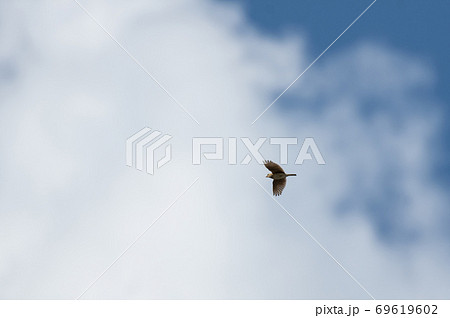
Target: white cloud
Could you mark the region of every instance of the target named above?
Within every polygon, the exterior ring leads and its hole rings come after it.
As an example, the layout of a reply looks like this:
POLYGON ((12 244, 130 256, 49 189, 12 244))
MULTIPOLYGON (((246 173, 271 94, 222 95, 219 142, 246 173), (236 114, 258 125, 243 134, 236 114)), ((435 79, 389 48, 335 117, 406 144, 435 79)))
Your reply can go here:
MULTIPOLYGON (((4 237, 0 246, 2 257, 0 298, 75 298, 199 175, 200 179, 85 296, 96 298, 363 298, 368 296, 253 182, 252 175, 270 189, 264 169, 253 162, 247 166, 228 166, 223 162, 210 162, 192 167, 190 149, 192 136, 280 136, 315 137, 328 165, 320 166, 308 164, 286 168, 300 175, 291 181, 280 200, 376 298, 448 297, 445 256, 440 255, 445 246, 436 230, 447 202, 440 189, 427 177, 428 143, 439 130, 437 107, 425 115, 419 111, 421 102, 436 102, 426 93, 423 100, 410 97, 417 87, 432 86, 433 76, 426 64, 380 45, 363 44, 335 55, 330 52, 292 88, 290 95, 304 103, 298 110, 285 109, 282 99, 251 128, 250 123, 306 65, 303 40, 290 36, 275 40, 250 27, 238 6, 205 1, 135 2, 129 6, 108 2, 85 3, 89 11, 191 111, 201 124, 199 128, 120 48, 71 1, 57 3, 49 1, 27 6, 3 2, 1 34, 9 34, 1 51, 2 60, 12 64, 16 76, 7 80, 8 90, 1 91, 5 106, 0 109, 2 182, 0 223, 4 237), (174 160, 152 177, 125 166, 125 139, 146 125, 173 135, 174 160), (382 215, 400 236, 383 240, 378 228, 382 215), (397 244, 412 228, 419 238, 397 244), (382 208, 372 209, 371 202, 379 203, 382 208)), ((266 148, 264 154, 274 156, 275 149, 266 148)))

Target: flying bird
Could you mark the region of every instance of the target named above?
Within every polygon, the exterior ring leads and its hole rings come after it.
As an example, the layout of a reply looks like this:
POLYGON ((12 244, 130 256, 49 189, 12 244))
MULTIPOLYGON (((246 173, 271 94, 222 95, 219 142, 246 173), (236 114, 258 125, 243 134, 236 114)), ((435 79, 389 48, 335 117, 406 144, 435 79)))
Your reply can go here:
POLYGON ((273 179, 273 196, 277 196, 281 195, 286 185, 286 177, 291 176, 296 176, 296 174, 286 174, 279 164, 266 160, 265 159, 264 164, 267 169, 271 171, 271 173, 267 174, 266 177, 269 178, 273 179))

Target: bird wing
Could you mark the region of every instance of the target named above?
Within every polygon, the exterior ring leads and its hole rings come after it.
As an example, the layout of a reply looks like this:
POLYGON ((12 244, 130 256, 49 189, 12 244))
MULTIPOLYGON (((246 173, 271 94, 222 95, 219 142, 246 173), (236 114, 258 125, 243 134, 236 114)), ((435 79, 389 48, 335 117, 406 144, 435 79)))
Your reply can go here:
POLYGON ((273 183, 273 194, 274 196, 278 196, 282 194, 282 192, 284 189, 286 185, 287 180, 285 179, 287 178, 283 178, 283 179, 274 180, 273 183))
POLYGON ((273 173, 284 173, 284 170, 277 164, 271 161, 267 160, 264 162, 265 167, 273 173))

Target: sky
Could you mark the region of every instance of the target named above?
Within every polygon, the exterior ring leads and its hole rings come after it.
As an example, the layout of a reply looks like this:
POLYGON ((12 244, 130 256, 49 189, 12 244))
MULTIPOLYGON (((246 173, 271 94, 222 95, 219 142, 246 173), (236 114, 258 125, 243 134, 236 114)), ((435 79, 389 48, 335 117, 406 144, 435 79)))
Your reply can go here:
MULTIPOLYGON (((445 167, 449 96, 444 87, 449 74, 444 62, 445 43, 438 42, 446 22, 440 9, 423 1, 401 1, 388 5, 379 0, 279 100, 252 125, 253 120, 369 5, 339 6, 332 1, 281 2, 281 7, 262 2, 194 0, 120 2, 116 1, 79 1, 88 14, 74 0, 56 1, 0 2, 0 149, 0 256, 0 299, 248 299, 441 299, 450 297, 448 183, 445 167), (283 195, 273 200, 266 169, 253 158, 247 165, 239 163, 247 153, 242 141, 238 141, 238 164, 230 165, 224 160, 203 160, 201 165, 192 165, 192 137, 219 137, 230 138, 313 137, 327 164, 319 165, 312 159, 301 165, 293 164, 301 146, 291 146, 285 171, 298 175, 289 181, 283 195), (172 135, 172 161, 151 175, 125 165, 125 141, 145 126, 172 135), (154 78, 187 110, 188 114, 155 82, 154 78), (421 30, 419 39, 410 35, 409 30, 421 30)), ((278 149, 267 142, 260 150, 264 158, 279 161, 278 149)))
MULTIPOLYGON (((445 0, 428 1, 424 0, 398 0, 396 1, 378 1, 363 18, 357 22, 357 27, 350 29, 333 47, 333 51, 339 51, 353 43, 367 39, 397 49, 421 59, 433 70, 436 77, 433 89, 435 94, 443 101, 442 109, 447 119, 450 114, 450 94, 447 83, 450 82, 450 67, 447 54, 450 49, 450 41, 444 32, 450 28, 450 22, 447 18, 450 7, 450 3, 445 0)), ((335 1, 331 0, 310 0, 300 1, 282 0, 278 1, 262 0, 233 0, 243 6, 248 19, 259 28, 276 37, 288 32, 299 33, 306 37, 311 57, 319 55, 359 14, 373 2, 369 0, 362 1, 354 0, 335 1)), ((450 176, 449 156, 450 152, 450 130, 447 124, 442 138, 438 142, 439 146, 445 155, 440 162, 435 165, 434 173, 436 178, 445 185, 449 186, 450 176)), ((296 107, 296 103, 289 103, 285 102, 280 107, 296 107)))

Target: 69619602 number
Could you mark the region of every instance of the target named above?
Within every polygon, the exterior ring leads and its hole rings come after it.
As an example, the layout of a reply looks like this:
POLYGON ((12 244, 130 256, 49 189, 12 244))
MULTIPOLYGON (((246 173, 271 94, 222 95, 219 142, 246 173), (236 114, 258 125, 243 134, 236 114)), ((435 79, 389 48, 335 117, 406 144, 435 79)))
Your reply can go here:
POLYGON ((402 314, 400 315, 410 314, 423 315, 421 314, 429 315, 427 314, 433 315, 437 315, 437 305, 377 305, 375 310, 377 314, 402 314))

